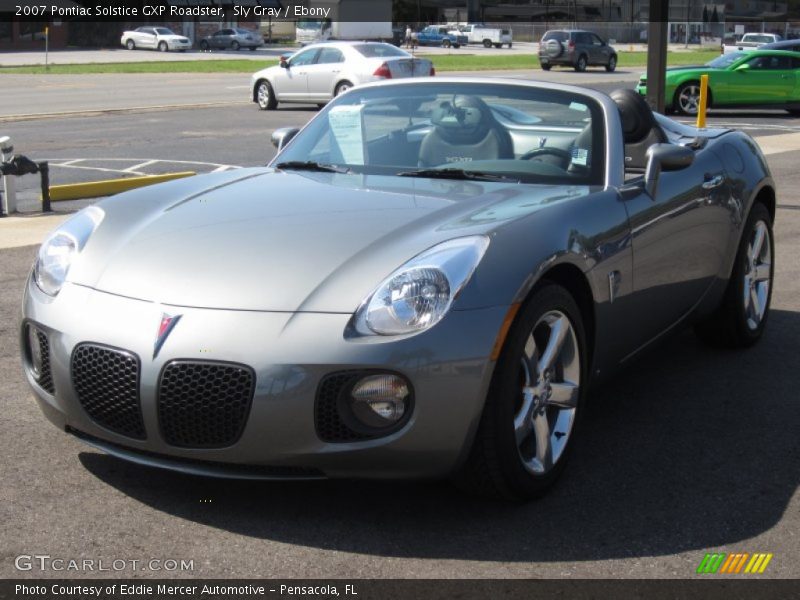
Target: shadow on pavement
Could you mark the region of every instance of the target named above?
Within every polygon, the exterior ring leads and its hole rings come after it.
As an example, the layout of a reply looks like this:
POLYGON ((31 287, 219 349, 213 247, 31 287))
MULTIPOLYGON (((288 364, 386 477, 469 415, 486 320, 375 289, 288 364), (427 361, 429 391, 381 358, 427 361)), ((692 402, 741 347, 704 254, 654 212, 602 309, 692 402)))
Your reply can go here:
POLYGON ((506 561, 568 561, 658 555, 731 544, 756 536, 773 527, 781 518, 797 486, 800 472, 800 412, 797 401, 800 377, 795 350, 800 334, 800 312, 772 311, 766 336, 756 348, 741 352, 708 350, 689 331, 667 341, 617 378, 615 383, 594 394, 571 464, 560 484, 545 498, 526 506, 467 497, 446 483, 317 482, 249 483, 189 477, 124 463, 102 454, 82 453, 79 460, 96 477, 154 509, 215 528, 257 538, 326 549, 383 556, 506 561), (201 504, 199 499, 213 499, 212 504, 201 504))

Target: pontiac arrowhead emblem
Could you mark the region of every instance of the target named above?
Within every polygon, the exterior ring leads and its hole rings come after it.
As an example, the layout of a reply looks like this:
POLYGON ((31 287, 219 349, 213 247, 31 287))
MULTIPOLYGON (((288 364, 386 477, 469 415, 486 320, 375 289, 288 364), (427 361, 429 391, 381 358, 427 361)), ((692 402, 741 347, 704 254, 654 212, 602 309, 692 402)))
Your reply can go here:
POLYGON ((166 340, 183 315, 169 315, 163 312, 154 347, 153 359, 156 358, 166 340))

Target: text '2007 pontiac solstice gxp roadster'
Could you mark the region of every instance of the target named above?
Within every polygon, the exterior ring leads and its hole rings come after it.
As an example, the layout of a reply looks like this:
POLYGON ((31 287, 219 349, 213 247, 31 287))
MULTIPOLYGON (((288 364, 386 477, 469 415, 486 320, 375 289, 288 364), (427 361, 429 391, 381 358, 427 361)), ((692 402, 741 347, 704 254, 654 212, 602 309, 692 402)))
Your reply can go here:
POLYGON ((479 491, 522 500, 540 495, 562 472, 574 443, 591 384, 610 376, 668 330, 686 322, 708 342, 742 348, 757 342, 767 322, 773 274, 775 187, 764 157, 752 139, 739 131, 691 128, 654 113, 633 90, 605 94, 577 87, 497 79, 441 78, 362 85, 335 99, 300 131, 283 128, 272 135, 280 151, 270 165, 190 178, 111 197, 74 215, 44 241, 25 290, 21 339, 25 372, 45 415, 60 428, 113 455, 144 464, 204 475, 273 479, 340 477, 377 478, 453 477, 479 491))

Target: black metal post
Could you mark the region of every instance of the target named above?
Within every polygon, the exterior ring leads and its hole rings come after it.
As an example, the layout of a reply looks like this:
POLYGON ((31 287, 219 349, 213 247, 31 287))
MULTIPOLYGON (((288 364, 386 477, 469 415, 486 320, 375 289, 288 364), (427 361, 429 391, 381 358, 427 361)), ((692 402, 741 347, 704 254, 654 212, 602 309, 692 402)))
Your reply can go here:
POLYGON ((668 4, 662 0, 650 0, 649 10, 648 39, 647 74, 647 100, 653 110, 663 113, 665 108, 667 47, 668 4))
POLYGON ((42 212, 51 212, 50 184, 49 179, 49 163, 45 161, 38 164, 40 174, 41 182, 42 206, 42 212))

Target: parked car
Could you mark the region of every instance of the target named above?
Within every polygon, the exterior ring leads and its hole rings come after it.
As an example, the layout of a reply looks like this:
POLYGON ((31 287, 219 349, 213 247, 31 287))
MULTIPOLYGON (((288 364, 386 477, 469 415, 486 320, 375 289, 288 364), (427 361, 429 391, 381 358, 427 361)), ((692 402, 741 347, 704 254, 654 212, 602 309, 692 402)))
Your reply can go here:
POLYGON ((581 73, 589 66, 604 66, 608 72, 613 72, 617 67, 617 55, 616 50, 596 34, 586 30, 552 30, 546 32, 542 38, 539 45, 538 54, 540 65, 543 70, 549 70, 555 65, 570 66, 581 73))
POLYGON ((505 45, 512 49, 513 43, 513 37, 512 30, 508 28, 493 28, 478 24, 466 24, 458 26, 454 33, 461 33, 467 36, 469 44, 481 44, 487 48, 495 47, 500 48, 505 45))
POLYGON ((264 39, 259 33, 247 29, 239 28, 226 28, 218 31, 213 34, 202 39, 199 44, 199 48, 204 51, 215 49, 229 49, 235 51, 245 48, 254 51, 264 44, 264 39))
POLYGON ((281 57, 280 64, 257 72, 251 77, 252 100, 263 110, 273 110, 279 102, 292 103, 324 103, 355 86, 372 81, 413 77, 427 77, 436 74, 431 60, 423 58, 416 58, 407 52, 391 44, 376 42, 327 42, 307 46, 294 54, 281 57))
POLYGON ((745 33, 739 41, 732 44, 725 44, 723 47, 723 54, 758 48, 766 44, 770 44, 781 41, 783 38, 779 34, 765 33, 745 33))
MULTIPOLYGON (((666 71, 666 104, 681 114, 697 115, 699 104, 701 75, 708 74, 708 107, 731 107, 754 106, 777 108, 784 108, 793 114, 800 114, 800 53, 776 50, 764 50, 758 49, 721 55, 702 66, 674 67, 666 71)), ((647 92, 647 76, 643 73, 636 88, 644 96, 647 92)))
POLYGON ((131 31, 124 31, 121 37, 121 44, 129 50, 142 49, 151 49, 166 52, 173 50, 184 51, 191 49, 192 43, 190 39, 184 36, 177 35, 171 30, 165 27, 158 27, 144 26, 131 31))
POLYGON ((446 48, 452 47, 457 48, 468 43, 468 38, 465 34, 456 32, 450 32, 446 26, 430 25, 417 32, 417 44, 425 46, 440 46, 446 48))
MULTIPOLYGON (((282 148, 269 166, 203 175, 128 192, 83 209, 51 233, 39 250, 24 293, 20 338, 24 372, 44 414, 61 430, 112 455, 142 464, 200 475, 273 479, 454 477, 462 486, 507 498, 528 499, 544 493, 562 473, 583 426, 603 426, 602 419, 581 424, 595 382, 613 376, 665 332, 692 322, 703 340, 742 349, 759 341, 769 316, 775 252, 772 225, 778 200, 767 162, 752 138, 735 130, 691 128, 654 113, 632 89, 611 93, 546 82, 477 78, 415 79, 367 84, 337 98, 302 129, 277 130, 272 137, 282 148)), ((665 451, 661 438, 640 453, 665 451)))

